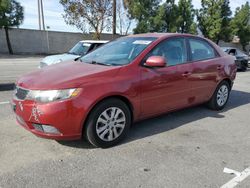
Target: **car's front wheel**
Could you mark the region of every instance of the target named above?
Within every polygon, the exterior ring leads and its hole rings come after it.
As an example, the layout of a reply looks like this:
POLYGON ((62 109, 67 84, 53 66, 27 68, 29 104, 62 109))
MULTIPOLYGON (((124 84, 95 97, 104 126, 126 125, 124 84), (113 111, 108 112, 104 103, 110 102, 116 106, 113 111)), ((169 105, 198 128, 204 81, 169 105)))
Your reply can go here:
POLYGON ((208 104, 209 108, 213 109, 214 110, 222 110, 225 106, 228 100, 230 93, 230 86, 228 82, 224 80, 218 85, 213 95, 209 101, 208 104))
POLYGON ((127 105, 123 101, 113 98, 115 99, 109 99, 105 100, 97 105, 91 112, 85 125, 85 135, 88 141, 93 145, 97 147, 101 147, 103 148, 110 147, 116 144, 122 140, 126 136, 128 131, 131 124, 131 113, 127 105))

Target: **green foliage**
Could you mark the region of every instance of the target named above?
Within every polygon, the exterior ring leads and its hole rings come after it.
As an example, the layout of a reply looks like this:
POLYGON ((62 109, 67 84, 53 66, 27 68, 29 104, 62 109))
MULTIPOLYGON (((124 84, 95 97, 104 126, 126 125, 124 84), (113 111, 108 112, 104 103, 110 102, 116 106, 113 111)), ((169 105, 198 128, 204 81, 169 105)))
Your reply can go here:
POLYGON ((23 8, 19 3, 14 0, 0 0, 0 27, 9 27, 18 26, 23 22, 24 16, 23 12, 23 8))
POLYGON ((246 2, 246 4, 241 6, 236 9, 235 15, 231 23, 231 25, 233 29, 233 33, 239 37, 240 38, 240 42, 242 45, 244 50, 246 51, 245 47, 249 44, 250 40, 250 6, 248 2, 246 2))
POLYGON ((162 17, 161 19, 164 21, 162 26, 160 30, 160 31, 165 32, 177 32, 178 30, 177 20, 178 14, 178 8, 176 4, 175 5, 175 0, 166 0, 165 3, 162 4, 159 12, 162 12, 159 14, 163 16, 162 17))
POLYGON ((222 39, 226 41, 230 41, 229 33, 230 35, 230 21, 231 11, 229 5, 229 0, 202 0, 201 3, 202 7, 197 13, 197 18, 199 23, 199 27, 202 32, 204 36, 216 42, 217 43, 222 39))
POLYGON ((63 16, 67 24, 76 26, 76 27, 84 32, 87 30, 85 29, 89 27, 95 31, 94 39, 100 39, 100 35, 103 31, 104 29, 109 30, 110 30, 111 21, 110 20, 112 16, 112 1, 110 0, 80 0, 82 1, 76 0, 60 0, 60 3, 63 5, 65 13, 63 16))
POLYGON ((192 0, 179 0, 178 5, 178 16, 176 21, 177 23, 177 31, 181 33, 186 33, 197 34, 197 26, 194 22, 195 11, 194 11, 192 3, 192 0))
POLYGON ((222 40, 226 42, 230 42, 232 39, 233 38, 231 26, 230 25, 232 12, 230 8, 230 4, 229 0, 224 0, 222 3, 221 12, 221 16, 222 20, 221 25, 221 31, 219 35, 219 40, 222 40))
POLYGON ((135 29, 134 28, 134 33, 158 32, 174 32, 191 33, 196 34, 196 26, 197 26, 194 22, 194 12, 192 4, 192 0, 180 0, 177 6, 175 3, 175 0, 167 0, 160 5, 161 1, 157 0, 136 0, 132 1, 127 1, 128 8, 131 19, 135 19, 137 21, 137 25, 135 29))
POLYGON ((153 29, 154 24, 153 24, 155 17, 157 14, 157 9, 158 11, 160 1, 158 0, 135 0, 131 1, 126 1, 126 6, 128 9, 128 14, 129 14, 131 19, 135 19, 137 21, 137 25, 135 29, 134 28, 134 33, 143 33, 152 31, 153 29))
POLYGON ((0 0, 0 28, 5 28, 6 40, 8 48, 10 54, 13 54, 13 52, 10 41, 8 31, 9 27, 19 26, 23 21, 24 17, 23 11, 23 7, 19 3, 14 0, 0 0))

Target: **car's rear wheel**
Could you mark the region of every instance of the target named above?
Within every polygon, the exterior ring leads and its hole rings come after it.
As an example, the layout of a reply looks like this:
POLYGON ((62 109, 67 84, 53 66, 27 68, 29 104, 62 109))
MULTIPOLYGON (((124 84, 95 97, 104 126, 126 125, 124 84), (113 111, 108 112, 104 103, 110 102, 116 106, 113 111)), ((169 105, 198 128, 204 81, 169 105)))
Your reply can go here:
POLYGON ((108 99, 98 104, 91 112, 85 125, 85 135, 87 139, 91 144, 95 146, 104 148, 113 146, 119 142, 127 135, 129 128, 131 124, 131 113, 127 105, 123 101, 113 98, 115 99, 108 99))
POLYGON ((208 104, 209 108, 215 110, 222 110, 225 106, 228 100, 230 93, 230 86, 228 82, 224 80, 218 85, 213 95, 209 101, 208 104))

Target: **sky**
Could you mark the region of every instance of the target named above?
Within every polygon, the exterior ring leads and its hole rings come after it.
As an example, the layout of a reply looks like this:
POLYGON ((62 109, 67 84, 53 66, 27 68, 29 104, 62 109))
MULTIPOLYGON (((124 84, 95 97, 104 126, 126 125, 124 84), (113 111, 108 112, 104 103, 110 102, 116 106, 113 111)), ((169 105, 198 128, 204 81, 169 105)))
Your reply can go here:
MULTIPOLYGON (((64 11, 62 6, 59 2, 59 0, 43 0, 44 9, 45 23, 45 27, 49 26, 49 30, 56 31, 77 32, 82 32, 73 26, 70 26, 66 24, 62 15, 64 11)), ((39 28, 38 21, 38 11, 37 0, 17 0, 24 8, 24 21, 20 28, 33 29, 37 29, 39 28)), ((230 0, 230 2, 231 10, 234 12, 236 8, 240 6, 246 2, 246 1, 250 1, 250 0, 230 0)), ((200 2, 202 1, 198 0, 193 0, 194 9, 195 8, 199 8, 201 7, 200 2)), ((131 30, 133 29, 132 27, 131 30)))

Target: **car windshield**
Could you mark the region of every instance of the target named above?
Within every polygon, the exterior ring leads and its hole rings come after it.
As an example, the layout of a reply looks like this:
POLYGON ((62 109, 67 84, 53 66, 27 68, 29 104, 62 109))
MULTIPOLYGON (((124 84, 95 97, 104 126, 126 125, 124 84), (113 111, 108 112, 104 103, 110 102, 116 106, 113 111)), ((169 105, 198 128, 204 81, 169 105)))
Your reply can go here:
POLYGON ((157 39, 153 37, 125 37, 113 41, 103 46, 88 54, 80 59, 82 62, 95 64, 110 65, 124 65, 128 64, 136 58, 149 44, 153 42, 153 41, 157 39))
POLYGON ((88 51, 91 45, 90 43, 84 43, 86 42, 82 43, 84 42, 79 42, 67 53, 71 54, 78 55, 82 56, 80 55, 85 55, 88 51))

